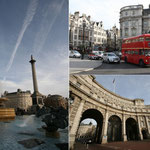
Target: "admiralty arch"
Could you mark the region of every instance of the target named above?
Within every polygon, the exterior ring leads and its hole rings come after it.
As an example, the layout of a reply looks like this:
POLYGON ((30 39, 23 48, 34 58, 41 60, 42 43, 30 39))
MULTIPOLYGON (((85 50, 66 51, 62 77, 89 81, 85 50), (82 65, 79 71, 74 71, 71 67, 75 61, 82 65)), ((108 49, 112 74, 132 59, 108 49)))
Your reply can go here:
POLYGON ((70 124, 70 149, 73 149, 76 139, 78 129, 81 122, 85 119, 89 118, 93 119, 97 122, 96 133, 94 139, 95 143, 104 143, 116 141, 142 140, 148 138, 150 133, 150 105, 144 105, 144 99, 130 99, 122 97, 106 89, 96 81, 95 77, 90 75, 70 75, 70 114, 69 118, 70 124))

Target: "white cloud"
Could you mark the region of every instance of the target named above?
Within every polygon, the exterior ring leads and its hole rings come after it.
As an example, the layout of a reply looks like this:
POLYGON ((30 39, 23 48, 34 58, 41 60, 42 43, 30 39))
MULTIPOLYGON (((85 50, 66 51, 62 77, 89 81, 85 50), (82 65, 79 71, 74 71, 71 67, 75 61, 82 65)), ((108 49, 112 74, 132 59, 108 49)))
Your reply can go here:
POLYGON ((11 67, 15 56, 19 46, 23 38, 24 34, 26 30, 30 24, 36 12, 36 9, 38 4, 38 0, 31 0, 28 8, 26 14, 22 27, 18 36, 18 38, 12 53, 11 56, 11 57, 7 65, 6 69, 7 73, 11 67))
POLYGON ((103 21, 105 30, 111 28, 115 23, 119 28, 119 13, 121 8, 125 6, 132 5, 143 4, 144 6, 144 8, 148 8, 149 2, 150 1, 144 0, 128 0, 124 1, 118 0, 81 0, 70 0, 69 3, 70 7, 69 11, 71 12, 69 13, 74 13, 76 11, 80 11, 82 15, 82 13, 84 13, 91 16, 94 21, 103 21))

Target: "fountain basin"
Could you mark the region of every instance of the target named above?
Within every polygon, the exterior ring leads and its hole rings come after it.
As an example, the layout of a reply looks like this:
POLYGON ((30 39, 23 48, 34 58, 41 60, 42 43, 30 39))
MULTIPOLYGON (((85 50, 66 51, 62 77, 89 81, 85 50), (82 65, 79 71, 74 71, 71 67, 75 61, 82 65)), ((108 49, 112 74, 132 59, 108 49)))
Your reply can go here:
POLYGON ((16 115, 15 116, 15 112, 14 108, 0 108, 0 121, 13 120, 14 120, 16 115))
POLYGON ((5 121, 14 120, 16 115, 15 116, 15 112, 14 108, 6 108, 4 107, 4 103, 2 103, 6 101, 9 99, 4 98, 0 98, 0 121, 5 121))

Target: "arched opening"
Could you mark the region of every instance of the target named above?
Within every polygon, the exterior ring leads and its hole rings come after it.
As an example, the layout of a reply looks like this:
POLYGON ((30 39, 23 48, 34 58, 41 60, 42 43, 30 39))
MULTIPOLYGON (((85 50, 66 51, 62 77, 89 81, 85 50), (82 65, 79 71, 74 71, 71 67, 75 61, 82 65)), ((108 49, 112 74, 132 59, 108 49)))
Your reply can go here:
POLYGON ((132 118, 128 118, 126 121, 126 131, 127 139, 128 141, 133 140, 138 140, 138 131, 137 122, 132 118))
POLYGON ((143 129, 142 131, 143 139, 147 139, 147 133, 146 129, 143 129))
POLYGON ((99 143, 101 143, 101 138, 102 128, 103 122, 103 118, 102 113, 97 110, 93 109, 89 109, 84 112, 83 113, 81 118, 80 123, 77 134, 76 138, 78 138, 76 139, 82 142, 83 141, 92 140, 92 142, 99 143), (79 137, 81 134, 82 133, 78 133, 82 130, 79 128, 83 128, 82 132, 84 133, 81 138, 79 137))
POLYGON ((122 129, 121 126, 121 120, 118 116, 114 115, 110 117, 108 121, 108 128, 107 133, 108 139, 107 137, 108 142, 117 141, 121 141, 122 130, 120 129, 122 129))

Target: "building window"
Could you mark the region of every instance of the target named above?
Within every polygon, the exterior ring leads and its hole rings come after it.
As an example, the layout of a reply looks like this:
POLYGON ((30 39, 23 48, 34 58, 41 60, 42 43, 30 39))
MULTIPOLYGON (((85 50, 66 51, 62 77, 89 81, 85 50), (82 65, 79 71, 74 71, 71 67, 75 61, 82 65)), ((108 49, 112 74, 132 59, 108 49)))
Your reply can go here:
POLYGON ((147 27, 148 26, 148 22, 146 21, 143 22, 144 27, 147 27))
POLYGON ((136 34, 136 28, 132 28, 131 32, 132 30, 132 36, 135 36, 136 34))
POLYGON ((74 35, 74 39, 77 39, 77 35, 74 35))
POLYGON ((125 36, 128 36, 128 28, 125 28, 125 36))
POLYGON ((75 31, 76 35, 77 33, 77 28, 75 31))
POLYGON ((90 36, 92 36, 92 31, 90 31, 90 36))
POLYGON ((137 26, 136 25, 136 21, 133 21, 132 24, 133 27, 137 26))
POLYGON ((126 17, 128 14, 128 12, 125 12, 126 17))
POLYGON ((78 45, 77 44, 76 40, 75 42, 74 40, 74 46, 78 45))
POLYGON ((144 126, 144 122, 142 120, 141 124, 142 128, 144 126))
POLYGON ((132 15, 135 15, 135 11, 134 12, 133 10, 132 15))
POLYGON ((125 27, 128 27, 128 21, 125 22, 125 27))

